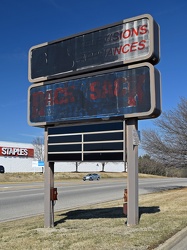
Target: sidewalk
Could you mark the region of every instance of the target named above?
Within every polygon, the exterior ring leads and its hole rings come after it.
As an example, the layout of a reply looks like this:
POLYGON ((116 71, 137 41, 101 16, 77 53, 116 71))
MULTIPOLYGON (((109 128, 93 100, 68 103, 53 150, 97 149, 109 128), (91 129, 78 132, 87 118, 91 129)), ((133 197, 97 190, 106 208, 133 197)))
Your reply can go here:
POLYGON ((155 250, 187 250, 187 227, 185 228, 179 232, 169 239, 164 243, 158 246, 155 250))

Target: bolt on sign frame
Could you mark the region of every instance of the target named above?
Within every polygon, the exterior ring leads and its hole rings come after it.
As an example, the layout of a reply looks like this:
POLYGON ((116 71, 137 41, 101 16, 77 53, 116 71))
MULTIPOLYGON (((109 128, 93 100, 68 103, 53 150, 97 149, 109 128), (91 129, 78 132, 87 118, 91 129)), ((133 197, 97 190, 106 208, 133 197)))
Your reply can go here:
POLYGON ((29 51, 28 72, 28 77, 30 82, 39 82, 70 76, 106 69, 139 62, 147 61, 153 64, 157 64, 160 59, 160 49, 159 26, 149 14, 145 14, 108 25, 75 35, 49 42, 44 43, 31 47, 29 51))

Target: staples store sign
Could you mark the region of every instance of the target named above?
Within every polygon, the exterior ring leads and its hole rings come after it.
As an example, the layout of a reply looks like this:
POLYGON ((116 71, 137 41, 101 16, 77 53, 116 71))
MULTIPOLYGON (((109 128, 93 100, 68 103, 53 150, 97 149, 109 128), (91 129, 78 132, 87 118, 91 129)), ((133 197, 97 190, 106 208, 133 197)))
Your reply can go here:
POLYGON ((14 156, 21 157, 19 156, 26 157, 34 157, 34 149, 25 148, 5 147, 0 147, 0 156, 14 156))

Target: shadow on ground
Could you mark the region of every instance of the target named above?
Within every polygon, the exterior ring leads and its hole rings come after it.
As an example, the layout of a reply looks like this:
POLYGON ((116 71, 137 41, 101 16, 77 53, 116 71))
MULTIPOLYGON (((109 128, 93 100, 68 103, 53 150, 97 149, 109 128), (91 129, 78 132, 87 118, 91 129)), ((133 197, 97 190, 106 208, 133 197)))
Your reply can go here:
POLYGON ((152 206, 150 207, 139 207, 139 219, 140 219, 142 214, 152 214, 160 212, 160 210, 159 206, 152 206))
MULTIPOLYGON (((57 216, 61 218, 55 222, 54 225, 56 226, 59 224, 63 223, 67 220, 76 220, 74 219, 80 220, 85 219, 85 220, 89 219, 108 218, 126 218, 128 217, 123 214, 123 207, 113 207, 109 208, 105 208, 87 209, 80 209, 72 211, 65 213, 60 214, 57 216)), ((160 210, 158 206, 152 206, 150 207, 139 207, 139 220, 143 213, 144 214, 152 214, 160 212, 160 210)))

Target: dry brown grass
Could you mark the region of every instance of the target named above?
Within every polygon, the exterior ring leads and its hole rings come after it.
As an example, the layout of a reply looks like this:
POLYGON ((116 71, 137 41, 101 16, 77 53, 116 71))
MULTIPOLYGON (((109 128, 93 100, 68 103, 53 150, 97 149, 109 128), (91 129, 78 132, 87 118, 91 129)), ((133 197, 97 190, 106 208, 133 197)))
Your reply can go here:
MULTIPOLYGON (((44 174, 42 173, 3 173, 5 174, 0 174, 0 183, 17 182, 40 182, 44 181, 44 174)), ((65 180, 69 180, 73 179, 73 180, 77 179, 81 180, 86 173, 80 172, 63 172, 61 173, 55 173, 54 177, 56 181, 65 180)), ((101 178, 125 178, 127 177, 127 173, 123 172, 98 172, 101 176, 101 178)), ((156 176, 143 174, 139 174, 139 177, 142 178, 150 178, 148 177, 157 178, 157 177, 161 178, 160 176, 156 176)))
POLYGON ((153 249, 178 231, 187 226, 187 188, 182 189, 173 190, 150 194, 140 196, 139 209, 140 207, 140 220, 138 225, 133 227, 129 227, 125 224, 126 220, 122 212, 122 200, 84 207, 80 209, 67 211, 62 211, 55 214, 55 228, 47 229, 43 227, 43 216, 39 216, 0 224, 0 250, 10 249, 17 250, 57 250, 61 249, 68 250, 106 250, 110 249, 115 250, 140 250, 153 249))

